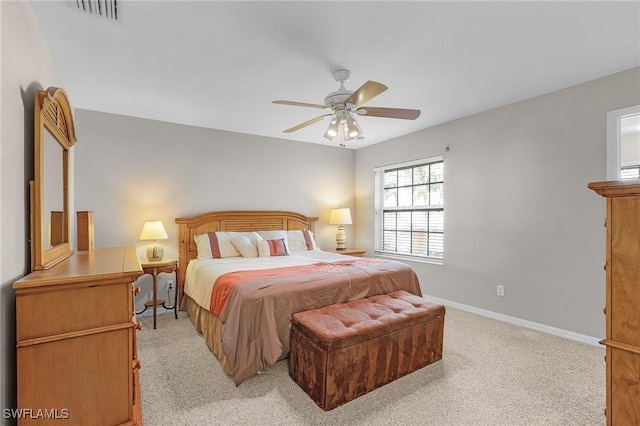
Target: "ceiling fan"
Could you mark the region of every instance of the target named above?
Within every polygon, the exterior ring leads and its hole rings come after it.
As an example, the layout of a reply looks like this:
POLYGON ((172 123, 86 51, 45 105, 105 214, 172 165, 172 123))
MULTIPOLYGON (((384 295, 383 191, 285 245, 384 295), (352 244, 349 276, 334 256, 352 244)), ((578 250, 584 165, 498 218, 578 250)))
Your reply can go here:
POLYGON ((338 90, 330 93, 325 97, 324 105, 283 100, 275 100, 271 102, 277 104, 308 107, 322 109, 331 109, 331 113, 324 114, 285 130, 284 133, 291 133, 318 122, 328 117, 333 117, 327 130, 323 136, 331 141, 340 136, 340 146, 344 147, 344 141, 351 140, 363 135, 362 129, 354 116, 368 116, 414 120, 420 116, 421 111, 416 109, 405 109, 362 106, 367 102, 388 89, 386 85, 373 81, 368 81, 353 92, 346 89, 344 85, 348 80, 351 74, 350 70, 337 70, 332 73, 334 78, 340 85, 338 90))

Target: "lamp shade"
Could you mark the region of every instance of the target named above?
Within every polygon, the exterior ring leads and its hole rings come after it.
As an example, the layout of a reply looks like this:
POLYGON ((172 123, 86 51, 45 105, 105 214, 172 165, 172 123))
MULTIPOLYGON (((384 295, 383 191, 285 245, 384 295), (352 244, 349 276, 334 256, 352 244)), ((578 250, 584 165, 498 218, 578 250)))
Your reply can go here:
POLYGON ((331 209, 329 223, 333 225, 347 225, 352 224, 352 220, 349 208, 338 208, 336 209, 331 209))
POLYGON ((168 239, 168 236, 161 221, 149 221, 145 222, 141 233, 139 239, 142 240, 155 240, 168 239))
POLYGON ((338 119, 334 117, 331 121, 329 126, 327 130, 324 135, 325 138, 332 140, 338 135, 338 119))
POLYGON ((357 125, 355 120, 354 119, 350 114, 349 116, 347 116, 345 124, 346 128, 346 135, 347 137, 352 139, 359 135, 360 132, 357 125))

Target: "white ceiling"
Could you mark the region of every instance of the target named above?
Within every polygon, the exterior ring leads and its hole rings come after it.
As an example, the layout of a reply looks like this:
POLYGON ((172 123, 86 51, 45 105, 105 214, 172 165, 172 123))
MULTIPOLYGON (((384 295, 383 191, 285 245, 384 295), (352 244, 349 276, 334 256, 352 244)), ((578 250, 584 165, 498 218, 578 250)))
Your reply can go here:
POLYGON ((322 114, 323 110, 272 104, 271 100, 280 99, 322 104, 325 96, 339 87, 330 72, 345 67, 353 72, 346 89, 354 90, 368 80, 380 81, 390 88, 367 104, 371 106, 421 109, 422 115, 415 121, 373 117, 359 117, 366 138, 348 142, 348 148, 357 148, 423 129, 444 122, 640 66, 640 1, 491 2, 303 1, 266 2, 228 1, 118 1, 118 22, 78 12, 73 1, 32 1, 32 5, 73 106, 78 108, 265 136, 338 146, 323 137, 328 120, 288 135, 281 131, 322 114))

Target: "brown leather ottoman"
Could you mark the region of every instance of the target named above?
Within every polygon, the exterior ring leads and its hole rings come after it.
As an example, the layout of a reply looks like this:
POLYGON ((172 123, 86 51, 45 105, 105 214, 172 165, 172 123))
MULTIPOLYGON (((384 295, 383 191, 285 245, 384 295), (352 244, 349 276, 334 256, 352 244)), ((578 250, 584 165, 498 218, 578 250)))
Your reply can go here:
POLYGON ((289 370, 290 377, 324 410, 328 411, 409 373, 441 359, 442 353, 445 307, 404 291, 397 291, 391 293, 324 307, 294 314, 291 328, 289 370))

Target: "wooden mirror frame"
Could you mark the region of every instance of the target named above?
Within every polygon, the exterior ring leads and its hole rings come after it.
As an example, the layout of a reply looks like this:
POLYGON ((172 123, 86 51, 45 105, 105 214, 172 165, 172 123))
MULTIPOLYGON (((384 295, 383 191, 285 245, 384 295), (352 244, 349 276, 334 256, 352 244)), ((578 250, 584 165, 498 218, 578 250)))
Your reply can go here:
POLYGON ((38 91, 35 98, 34 143, 34 179, 31 183, 31 240, 32 270, 48 269, 73 254, 71 247, 70 212, 68 187, 70 170, 69 157, 69 150, 76 142, 75 132, 71 107, 64 89, 52 87, 47 90, 38 91), (46 247, 48 241, 44 233, 47 228, 43 221, 48 220, 44 211, 44 138, 47 131, 55 138, 62 148, 63 206, 62 218, 64 234, 63 242, 50 248, 46 247))

